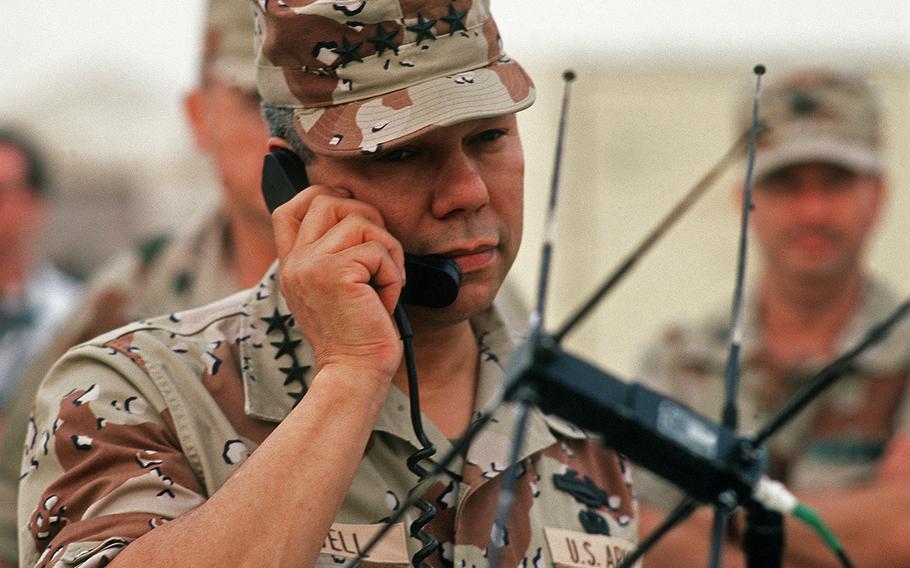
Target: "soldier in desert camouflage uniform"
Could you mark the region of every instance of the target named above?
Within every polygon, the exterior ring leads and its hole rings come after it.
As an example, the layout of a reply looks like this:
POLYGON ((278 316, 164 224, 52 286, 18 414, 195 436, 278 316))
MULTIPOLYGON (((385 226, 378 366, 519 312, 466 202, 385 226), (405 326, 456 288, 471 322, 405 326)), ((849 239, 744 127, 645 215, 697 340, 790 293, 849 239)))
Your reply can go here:
MULTIPOLYGON (((312 183, 273 216, 279 259, 258 285, 210 305, 122 328, 73 349, 57 364, 41 387, 27 438, 20 506, 22 565, 99 566, 116 556, 116 565, 328 566, 352 557, 417 482, 404 461, 418 446, 409 421, 401 343, 390 316, 403 284, 403 252, 446 254, 465 273, 457 300, 446 309, 407 308, 413 326, 424 422, 428 435, 443 455, 500 386, 512 339, 491 303, 516 254, 521 236, 523 159, 514 113, 533 103, 534 87, 520 66, 505 55, 486 0, 382 1, 365 2, 258 2, 256 16, 260 89, 274 133, 270 148, 299 147, 312 183)), ((515 414, 507 405, 429 493, 440 512, 426 529, 443 544, 428 561, 435 566, 485 566, 489 541, 502 545, 504 566, 615 566, 635 540, 637 520, 628 468, 622 459, 568 424, 532 411, 517 481, 515 512, 506 527, 492 527, 497 495, 508 460, 515 414)), ((370 565, 406 565, 421 543, 404 532, 417 513, 410 513, 368 558, 370 565)))
MULTIPOLYGON (((17 428, 11 417, 16 408, 15 394, 20 387, 27 362, 45 347, 50 336, 63 324, 80 301, 82 284, 63 272, 47 255, 40 245, 42 232, 49 226, 54 187, 44 153, 26 130, 10 125, 0 125, 0 440, 17 428)), ((10 482, 0 486, 0 568, 15 566, 17 555, 15 505, 18 467, 21 456, 21 443, 16 443, 16 453, 8 457, 0 455, 0 465, 12 472, 10 482), (12 460, 7 469, 6 459, 12 460)))
MULTIPOLYGON (((744 319, 740 405, 741 429, 753 432, 823 365, 856 343, 871 325, 885 318, 898 304, 899 296, 863 268, 862 255, 880 213, 885 190, 880 159, 879 116, 872 91, 860 77, 824 70, 806 70, 781 77, 763 89, 761 107, 770 132, 760 143, 756 155, 753 227, 765 257, 762 278, 748 301, 744 319)), ((903 322, 886 341, 856 359, 849 374, 790 425, 771 444, 769 474, 785 482, 818 509, 859 566, 910 566, 910 492, 907 485, 910 469, 908 429, 910 425, 910 324, 903 322)), ((720 312, 695 325, 675 325, 647 352, 642 377, 708 416, 719 419, 723 398, 723 377, 729 343, 729 313, 720 312)), ((651 566, 706 565, 710 521, 706 514, 682 526, 650 554, 651 566)), ((787 566, 837 566, 837 562, 815 536, 788 525, 787 566)), ((652 526, 658 519, 650 507, 669 508, 681 495, 653 479, 641 475, 642 526, 652 526)), ((742 557, 734 552, 724 566, 741 565, 742 557)))

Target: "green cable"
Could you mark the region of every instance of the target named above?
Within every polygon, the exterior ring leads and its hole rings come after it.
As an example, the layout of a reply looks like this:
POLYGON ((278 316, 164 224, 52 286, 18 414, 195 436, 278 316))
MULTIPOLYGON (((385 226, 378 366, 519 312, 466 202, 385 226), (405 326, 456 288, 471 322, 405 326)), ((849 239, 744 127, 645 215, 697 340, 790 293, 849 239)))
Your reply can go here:
POLYGON ((798 503, 792 512, 793 516, 811 527, 825 542, 830 549, 837 554, 843 565, 848 566, 853 566, 847 557, 842 544, 839 540, 821 519, 813 509, 802 503, 798 503))

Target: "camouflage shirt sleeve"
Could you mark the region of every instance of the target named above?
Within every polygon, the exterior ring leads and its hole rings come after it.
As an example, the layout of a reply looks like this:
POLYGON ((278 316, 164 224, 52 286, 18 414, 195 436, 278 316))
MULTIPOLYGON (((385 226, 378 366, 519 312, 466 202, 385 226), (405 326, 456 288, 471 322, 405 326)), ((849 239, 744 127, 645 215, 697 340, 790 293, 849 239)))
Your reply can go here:
POLYGON ((54 367, 38 393, 25 444, 19 500, 20 538, 20 566, 102 566, 127 544, 158 525, 179 516, 205 501, 204 489, 183 451, 167 406, 148 375, 143 362, 131 347, 129 334, 103 342, 74 349, 54 367))
MULTIPOLYGON (((640 371, 636 380, 652 389, 673 396, 673 377, 677 374, 684 331, 678 327, 673 327, 662 334, 660 338, 653 342, 643 351, 644 355, 638 367, 640 371)), ((661 478, 640 466, 635 468, 635 476, 636 496, 641 504, 668 510, 681 500, 685 493, 661 478)))

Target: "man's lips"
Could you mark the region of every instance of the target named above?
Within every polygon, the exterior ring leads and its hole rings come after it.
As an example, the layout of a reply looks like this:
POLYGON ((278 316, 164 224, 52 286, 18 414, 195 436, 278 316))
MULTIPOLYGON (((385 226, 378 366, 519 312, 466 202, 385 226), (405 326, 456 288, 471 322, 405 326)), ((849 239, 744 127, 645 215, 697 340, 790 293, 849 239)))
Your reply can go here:
POLYGON ((485 244, 471 247, 456 248, 442 253, 455 262, 463 273, 481 269, 491 263, 496 255, 497 251, 497 247, 492 244, 485 244))
POLYGON ((828 231, 799 231, 792 234, 788 240, 789 245, 794 248, 804 249, 810 251, 820 251, 835 247, 838 241, 836 233, 828 231))

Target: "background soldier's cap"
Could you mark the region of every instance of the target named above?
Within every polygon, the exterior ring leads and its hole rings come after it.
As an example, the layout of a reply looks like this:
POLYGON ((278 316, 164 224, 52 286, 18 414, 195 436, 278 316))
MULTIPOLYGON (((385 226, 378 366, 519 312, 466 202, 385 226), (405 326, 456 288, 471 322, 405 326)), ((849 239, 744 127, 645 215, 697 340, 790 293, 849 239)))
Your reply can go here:
POLYGON ((532 82, 523 69, 504 53, 497 27, 485 0, 252 0, 257 5, 255 29, 259 90, 264 102, 277 106, 294 108, 294 125, 305 145, 316 153, 348 155, 377 152, 390 143, 404 141, 431 128, 519 111, 531 105, 535 95, 532 82))
POLYGON ((211 73, 220 79, 247 92, 255 94, 257 90, 255 56, 252 37, 253 29, 252 6, 241 0, 209 0, 207 6, 202 65, 204 72, 211 73))
MULTIPOLYGON (((791 72, 762 86, 759 112, 761 121, 769 128, 761 137, 757 148, 754 175, 756 180, 785 166, 813 161, 837 164, 859 174, 876 174, 881 172, 880 139, 880 115, 875 93, 861 76, 833 70, 814 69, 791 72)), ((751 97, 741 110, 740 124, 745 130, 751 120, 751 97)))

